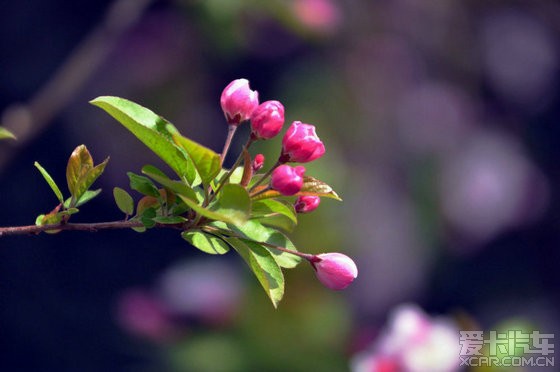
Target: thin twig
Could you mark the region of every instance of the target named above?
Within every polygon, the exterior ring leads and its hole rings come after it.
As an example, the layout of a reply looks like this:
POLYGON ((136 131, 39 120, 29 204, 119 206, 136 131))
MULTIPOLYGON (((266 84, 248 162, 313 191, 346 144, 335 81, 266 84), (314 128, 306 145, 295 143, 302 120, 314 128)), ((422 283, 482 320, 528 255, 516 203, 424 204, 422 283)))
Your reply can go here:
POLYGON ((52 121, 53 117, 57 115, 80 90, 112 51, 117 42, 132 26, 136 24, 150 4, 156 0, 116 0, 109 8, 103 20, 77 47, 55 73, 33 97, 26 104, 14 104, 6 109, 2 114, 2 125, 14 133, 19 141, 12 141, 9 145, 0 147, 0 171, 4 168, 19 149, 23 148, 43 131, 52 121))
MULTIPOLYGON (((143 227, 142 221, 127 221, 121 220, 119 221, 102 222, 92 223, 66 223, 46 225, 32 225, 8 227, 0 227, 0 237, 6 236, 38 234, 42 232, 51 231, 79 231, 96 232, 100 230, 119 229, 123 229, 143 227)), ((185 225, 184 223, 172 224, 163 224, 157 223, 154 227, 161 228, 184 229, 185 225)))
POLYGON ((267 171, 260 179, 249 188, 249 192, 251 192, 259 185, 268 177, 272 174, 273 171, 281 165, 283 164, 279 161, 275 163, 272 168, 267 171))

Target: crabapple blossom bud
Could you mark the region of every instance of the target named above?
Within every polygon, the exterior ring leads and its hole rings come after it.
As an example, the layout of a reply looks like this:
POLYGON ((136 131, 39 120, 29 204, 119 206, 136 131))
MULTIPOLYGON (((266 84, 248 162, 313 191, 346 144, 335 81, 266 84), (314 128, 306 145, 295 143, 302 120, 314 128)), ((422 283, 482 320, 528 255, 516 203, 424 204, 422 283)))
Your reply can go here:
POLYGON ((293 162, 303 163, 312 161, 322 156, 325 152, 325 147, 317 135, 315 130, 315 126, 309 124, 305 124, 299 121, 294 121, 283 138, 282 143, 282 152, 279 159, 280 163, 293 162))
POLYGON ((299 196, 296 200, 294 204, 295 211, 298 213, 308 213, 314 211, 319 205, 321 200, 319 196, 307 195, 299 196))
POLYGON ((340 253, 326 253, 314 256, 312 260, 310 261, 316 272, 316 275, 320 282, 327 287, 334 290, 341 290, 347 287, 358 275, 358 270, 356 265, 350 257, 340 253))
POLYGON ((251 121, 252 132, 255 137, 261 139, 269 139, 275 137, 281 130, 284 123, 284 106, 279 102, 274 100, 264 102, 258 106, 252 114, 250 119, 251 121))
POLYGON ((303 185, 303 175, 306 169, 302 166, 292 167, 288 165, 281 165, 273 171, 271 178, 271 184, 272 188, 279 192, 283 195, 288 196, 293 195, 299 192, 303 185))
POLYGON ((254 110, 259 106, 258 92, 250 89, 248 79, 238 79, 231 82, 222 92, 220 102, 228 124, 233 125, 238 125, 242 122, 249 119, 254 110))
POLYGON ((255 173, 259 171, 264 165, 265 159, 264 155, 259 153, 254 158, 252 163, 252 167, 253 173, 255 173))

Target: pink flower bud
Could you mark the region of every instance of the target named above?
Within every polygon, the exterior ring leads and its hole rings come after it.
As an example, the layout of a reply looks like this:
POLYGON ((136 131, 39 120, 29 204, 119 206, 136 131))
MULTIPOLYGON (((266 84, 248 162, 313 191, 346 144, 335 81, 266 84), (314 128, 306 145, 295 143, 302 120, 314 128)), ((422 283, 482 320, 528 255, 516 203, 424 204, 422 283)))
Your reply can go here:
POLYGON ((264 165, 265 159, 264 155, 260 153, 255 156, 253 161, 252 164, 252 169, 254 173, 258 172, 264 165))
POLYGON ((258 92, 250 89, 248 79, 238 79, 231 82, 222 92, 220 102, 228 124, 233 125, 238 125, 242 122, 249 119, 256 108, 259 105, 258 92))
POLYGON ((293 195, 299 192, 303 185, 303 175, 306 169, 302 166, 293 167, 286 165, 281 165, 273 171, 271 179, 271 184, 272 188, 278 191, 283 195, 288 196, 293 195))
POLYGON ((303 196, 299 196, 295 202, 294 207, 297 213, 308 213, 313 211, 319 206, 320 202, 320 197, 316 196, 309 196, 305 195, 303 196))
POLYGON ((322 156, 325 152, 325 148, 315 131, 315 126, 301 123, 300 121, 294 121, 283 138, 282 143, 282 152, 279 161, 283 163, 290 162, 296 162, 303 163, 312 161, 322 156))
POLYGON ((284 123, 284 107, 279 101, 266 101, 259 105, 251 115, 251 123, 252 131, 255 137, 261 139, 269 139, 275 137, 281 130, 284 123))
POLYGON ((317 255, 310 261, 315 270, 318 280, 327 287, 334 290, 341 290, 347 287, 358 275, 358 270, 356 265, 350 257, 340 253, 327 253, 317 255))

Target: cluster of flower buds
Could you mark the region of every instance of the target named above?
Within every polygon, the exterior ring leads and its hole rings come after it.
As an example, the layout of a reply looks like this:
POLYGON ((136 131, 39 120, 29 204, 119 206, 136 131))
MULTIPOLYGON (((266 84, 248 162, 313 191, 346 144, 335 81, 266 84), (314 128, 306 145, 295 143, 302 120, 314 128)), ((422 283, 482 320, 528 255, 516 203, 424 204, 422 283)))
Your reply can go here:
MULTIPOLYGON (((300 165, 292 166, 285 163, 307 163, 315 160, 323 156, 325 152, 325 146, 317 135, 315 126, 298 121, 294 121, 289 127, 282 140, 282 146, 280 154, 274 166, 260 178, 261 182, 270 176, 269 186, 263 190, 273 189, 284 196, 292 196, 298 194, 302 189, 304 182, 305 167, 300 165)), ((221 106, 228 124, 237 127, 244 121, 249 120, 251 125, 251 136, 248 145, 256 140, 265 140, 273 138, 279 134, 284 124, 284 106, 279 101, 271 100, 259 104, 258 92, 251 90, 247 79, 238 79, 231 82, 223 91, 221 97, 221 106)), ((358 270, 353 260, 347 256, 340 253, 327 253, 316 255, 296 253, 310 262, 320 282, 330 289, 339 290, 346 288, 358 275, 358 270)), ((320 197, 313 195, 300 195, 294 203, 294 208, 297 213, 310 213, 320 205, 320 197)), ((262 154, 257 154, 250 165, 254 174, 263 167, 265 158, 262 154)), ((260 181, 252 186, 253 190, 260 181)))
MULTIPOLYGON (((279 101, 271 100, 259 104, 257 91, 251 90, 247 79, 238 79, 233 81, 222 91, 220 103, 228 124, 238 126, 244 121, 250 120, 252 130, 251 135, 253 140, 264 140, 273 138, 279 134, 284 124, 284 107, 279 101)), ((302 166, 292 167, 284 163, 306 163, 320 158, 325 152, 325 147, 317 135, 315 126, 298 121, 294 121, 288 129, 282 140, 282 149, 276 165, 274 166, 270 186, 283 195, 288 196, 298 193, 303 185, 303 175, 306 169, 302 166)), ((262 162, 256 158, 253 167, 254 171, 262 162)), ((313 208, 307 208, 304 212, 310 212, 313 208)))

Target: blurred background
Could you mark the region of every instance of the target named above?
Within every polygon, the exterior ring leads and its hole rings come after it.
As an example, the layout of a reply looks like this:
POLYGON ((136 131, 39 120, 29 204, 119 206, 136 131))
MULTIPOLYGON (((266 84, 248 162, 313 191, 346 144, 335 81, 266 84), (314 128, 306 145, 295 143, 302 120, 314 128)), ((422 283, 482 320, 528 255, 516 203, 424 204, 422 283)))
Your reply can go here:
MULTIPOLYGON (((560 335, 560 247, 560 166, 560 5, 557 1, 271 0, 106 0, 79 2, 64 0, 24 0, 4 3, 0 15, 0 122, 18 136, 18 141, 0 141, 0 226, 27 225, 56 206, 56 199, 32 164, 37 160, 64 186, 66 159, 77 145, 86 143, 96 162, 112 157, 104 175, 95 183, 104 192, 72 218, 78 223, 122 219, 112 199, 113 186, 129 189, 126 171, 138 172, 144 164, 161 165, 157 158, 105 113, 87 103, 98 95, 118 95, 147 106, 174 123, 186 135, 220 152, 227 130, 219 104, 220 91, 234 78, 248 78, 263 100, 277 99, 285 105, 287 124, 294 120, 315 124, 328 153, 307 167, 309 173, 331 184, 345 201, 324 200, 318 210, 302 217, 292 238, 300 250, 315 253, 338 250, 355 258, 360 276, 346 291, 334 293, 320 286, 308 264, 287 272, 286 296, 276 311, 250 272, 234 253, 221 257, 203 255, 171 231, 104 231, 93 234, 73 232, 51 235, 5 237, 0 239, 0 369, 4 371, 381 371, 458 371, 459 330, 524 329, 560 335), (398 357, 385 346, 405 323, 406 332, 427 326, 441 329, 401 349, 398 357)), ((281 136, 254 146, 272 162, 280 150, 281 136)), ((238 133, 231 152, 240 149, 249 132, 247 124, 238 133)), ((515 369, 483 368, 487 371, 507 371, 515 369)))

